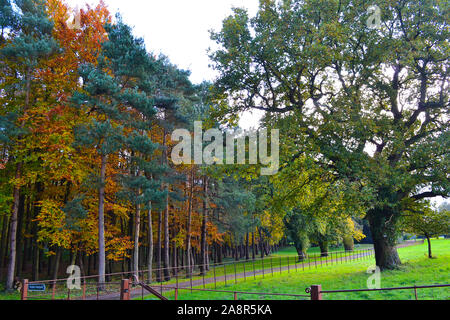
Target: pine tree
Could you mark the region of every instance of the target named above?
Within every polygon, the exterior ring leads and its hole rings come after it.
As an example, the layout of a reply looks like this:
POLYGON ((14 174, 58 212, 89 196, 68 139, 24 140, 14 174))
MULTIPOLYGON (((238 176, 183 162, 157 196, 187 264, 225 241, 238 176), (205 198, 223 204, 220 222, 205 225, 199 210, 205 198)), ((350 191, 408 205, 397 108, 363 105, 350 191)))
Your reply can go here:
POLYGON ((6 113, 0 116, 1 140, 9 143, 9 151, 15 165, 15 182, 13 188, 13 204, 11 212, 10 239, 10 249, 6 285, 7 290, 12 289, 15 272, 16 260, 16 249, 17 223, 20 195, 20 181, 22 176, 24 164, 23 153, 18 152, 21 148, 21 142, 26 134, 26 124, 23 119, 31 105, 32 88, 35 77, 35 73, 41 61, 57 51, 57 43, 52 37, 53 24, 48 18, 45 11, 43 1, 37 0, 16 0, 15 4, 19 12, 12 14, 9 2, 3 2, 1 20, 2 24, 2 40, 6 29, 10 29, 10 40, 0 51, 1 58, 6 60, 11 73, 16 79, 7 90, 12 93, 11 100, 15 102, 6 106, 6 113))
POLYGON ((156 69, 156 62, 146 51, 143 40, 134 38, 130 27, 120 22, 116 25, 107 27, 109 34, 109 40, 104 47, 104 54, 110 59, 112 68, 120 84, 121 92, 118 96, 122 106, 126 106, 130 117, 123 122, 125 127, 130 131, 124 139, 128 169, 126 174, 121 175, 120 179, 123 188, 120 192, 121 198, 128 200, 134 209, 134 234, 133 267, 134 274, 138 277, 139 265, 139 238, 141 227, 141 212, 146 209, 151 211, 151 202, 162 202, 167 194, 159 189, 160 182, 153 178, 165 169, 155 161, 154 153, 159 145, 151 141, 150 134, 157 112, 153 95, 155 87, 154 76, 156 69))

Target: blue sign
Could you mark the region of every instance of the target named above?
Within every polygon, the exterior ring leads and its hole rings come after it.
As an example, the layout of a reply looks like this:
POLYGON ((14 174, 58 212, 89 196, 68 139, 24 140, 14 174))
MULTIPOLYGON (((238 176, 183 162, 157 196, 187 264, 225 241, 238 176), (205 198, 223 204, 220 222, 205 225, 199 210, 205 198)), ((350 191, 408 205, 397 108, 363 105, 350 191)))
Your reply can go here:
POLYGON ((46 285, 44 284, 38 284, 32 283, 34 284, 28 284, 28 291, 33 292, 44 292, 46 289, 46 285))

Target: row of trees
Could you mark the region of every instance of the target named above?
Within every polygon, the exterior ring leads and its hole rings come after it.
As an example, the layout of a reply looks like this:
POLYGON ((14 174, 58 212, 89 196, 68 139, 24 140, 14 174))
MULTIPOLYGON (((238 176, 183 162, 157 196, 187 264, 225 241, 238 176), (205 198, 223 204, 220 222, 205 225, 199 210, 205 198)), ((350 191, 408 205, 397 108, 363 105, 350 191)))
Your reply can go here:
POLYGON ((64 264, 80 264, 83 274, 98 274, 100 283, 105 281, 105 274, 118 270, 136 272, 147 268, 149 280, 155 267, 157 280, 170 280, 172 267, 184 268, 189 276, 196 264, 205 273, 211 261, 219 263, 225 258, 248 259, 266 255, 292 240, 302 260, 311 243, 319 245, 325 256, 331 243, 344 243, 350 250, 352 241, 364 237, 356 222, 364 218, 370 222, 377 263, 383 270, 400 264, 395 248, 401 217, 407 212, 423 212, 422 199, 438 195, 448 196, 448 81, 448 30, 445 25, 446 4, 382 3, 383 25, 374 31, 356 17, 366 18, 366 5, 361 1, 261 1, 259 13, 252 20, 242 8, 224 21, 223 29, 211 36, 221 47, 210 55, 220 75, 216 83, 191 84, 188 73, 171 64, 166 57, 151 54, 118 15, 114 20, 104 5, 82 9, 76 23, 68 23, 70 8, 59 0, 0 0, 0 101, 0 226, 2 233, 0 248, 0 271, 6 265, 6 288, 12 288, 14 277, 30 272, 36 281, 47 266, 47 277, 57 278, 64 264), (193 121, 202 120, 208 128, 221 126, 224 131, 236 128, 237 113, 251 109, 265 110, 261 126, 281 130, 280 171, 274 176, 259 176, 259 165, 173 165, 169 156, 175 144, 170 133, 181 126, 193 132, 193 121))
POLYGON ((212 170, 196 165, 172 166, 168 156, 173 145, 169 135, 176 126, 188 127, 195 120, 207 120, 209 84, 194 85, 188 80, 189 73, 175 67, 163 56, 157 57, 147 52, 142 39, 135 38, 130 28, 117 15, 115 23, 104 5, 80 10, 79 25, 69 22, 70 8, 59 0, 42 1, 28 0, 2 1, 0 22, 2 31, 0 40, 1 70, 0 96, 1 102, 0 124, 1 158, 0 226, 2 233, 0 253, 1 267, 6 266, 6 288, 12 288, 14 276, 22 276, 32 270, 32 279, 38 279, 47 270, 47 275, 55 278, 63 271, 61 264, 79 264, 85 274, 100 274, 99 281, 104 282, 106 273, 118 268, 134 271, 148 269, 151 278, 153 267, 165 269, 164 274, 156 273, 159 278, 170 279, 169 267, 182 266, 190 270, 194 264, 208 265, 210 258, 218 262, 226 256, 239 258, 269 253, 281 239, 270 235, 271 221, 263 225, 253 209, 254 197, 248 186, 235 179, 223 179, 212 170))
POLYGON ((281 172, 275 179, 282 206, 296 218, 298 212, 308 213, 317 212, 316 200, 342 206, 345 212, 352 208, 356 215, 362 214, 369 223, 374 244, 376 263, 382 270, 395 268, 401 263, 395 247, 400 230, 399 225, 403 215, 424 200, 439 196, 448 197, 450 192, 449 166, 450 134, 448 125, 449 113, 449 3, 444 1, 370 1, 339 0, 331 1, 309 0, 262 0, 257 15, 250 18, 246 10, 237 8, 224 22, 221 30, 211 34, 219 49, 210 54, 219 75, 214 88, 216 104, 223 106, 215 111, 215 115, 224 125, 233 124, 235 114, 249 110, 261 110, 265 112, 264 125, 270 128, 279 128, 282 139, 281 172), (376 5, 380 10, 380 24, 375 29, 369 21, 373 18, 368 7, 376 5))
POLYGON ((212 166, 186 165, 174 166, 169 158, 174 145, 170 133, 177 127, 192 129, 194 121, 201 120, 213 127, 215 123, 208 113, 212 106, 210 84, 193 85, 189 80, 189 73, 176 67, 164 56, 155 56, 146 50, 143 40, 137 38, 119 16, 113 19, 104 4, 81 10, 75 21, 68 20, 72 9, 60 0, 1 0, 0 5, 1 36, 0 41, 0 149, 1 153, 0 172, 0 270, 6 281, 6 288, 11 289, 15 278, 27 276, 34 280, 64 276, 65 266, 76 264, 80 266, 84 275, 98 274, 100 283, 105 283, 105 274, 119 270, 128 271, 148 270, 148 279, 152 278, 155 267, 158 280, 169 280, 174 266, 184 268, 189 276, 194 265, 200 265, 201 272, 205 272, 211 260, 220 264, 225 258, 247 259, 270 254, 284 239, 282 219, 273 218, 267 208, 267 188, 269 181, 252 181, 235 167, 225 169, 212 166))

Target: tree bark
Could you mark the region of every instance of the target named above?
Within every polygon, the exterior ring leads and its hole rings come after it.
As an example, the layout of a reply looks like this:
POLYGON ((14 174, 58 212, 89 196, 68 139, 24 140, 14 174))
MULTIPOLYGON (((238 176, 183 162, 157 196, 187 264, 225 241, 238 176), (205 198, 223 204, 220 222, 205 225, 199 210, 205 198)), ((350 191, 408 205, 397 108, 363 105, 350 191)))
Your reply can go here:
MULTIPOLYGON (((7 290, 13 290, 16 262, 16 258, 17 252, 16 253, 17 230, 17 224, 19 206, 20 198, 20 187, 14 185, 13 192, 13 201, 12 212, 10 220, 10 238, 9 243, 10 252, 8 262, 7 274, 6 287, 7 290)), ((16 167, 16 172, 15 177, 17 180, 21 178, 22 164, 20 161, 16 167)))
POLYGON ((191 226, 192 220, 193 192, 194 176, 193 169, 191 169, 190 179, 188 181, 189 187, 188 210, 188 215, 186 225, 186 260, 185 258, 186 264, 186 275, 189 279, 192 276, 191 259, 190 260, 191 250, 191 226))
POLYGON ((59 247, 57 247, 56 251, 54 267, 53 271, 53 275, 52 279, 55 280, 57 280, 59 268, 60 263, 61 253, 62 249, 59 247))
POLYGON ((396 238, 395 227, 398 215, 388 209, 382 208, 375 208, 368 212, 368 218, 372 234, 374 245, 376 265, 382 270, 387 270, 396 269, 401 263, 396 247, 396 238))
POLYGON ((148 217, 148 254, 147 259, 148 279, 148 283, 152 283, 152 274, 153 254, 153 245, 154 247, 153 240, 153 236, 152 215, 152 204, 153 203, 149 202, 148 217))
POLYGON ((157 244, 156 263, 156 268, 157 266, 156 275, 156 281, 161 283, 162 279, 161 260, 162 250, 161 245, 162 247, 162 239, 161 234, 162 234, 161 230, 162 226, 162 214, 160 210, 158 213, 158 221, 157 240, 157 244))
POLYGON ((99 275, 98 280, 100 284, 99 289, 103 291, 105 288, 103 284, 105 283, 106 256, 105 249, 105 242, 104 211, 105 189, 106 171, 107 159, 107 155, 102 155, 101 160, 101 170, 99 194, 98 217, 98 244, 99 248, 98 257, 98 269, 99 275))
POLYGON ((1 271, 3 270, 3 266, 5 265, 5 254, 7 251, 7 245, 8 227, 9 221, 7 216, 5 213, 2 218, 2 230, 0 248, 0 279, 2 275, 1 271))
POLYGON ((208 182, 206 177, 204 177, 203 182, 203 195, 204 199, 203 200, 203 212, 201 231, 201 252, 200 273, 201 275, 205 274, 206 264, 206 246, 207 228, 206 230, 207 222, 207 200, 208 186, 208 182))
POLYGON ((432 256, 431 243, 431 241, 430 236, 426 234, 425 236, 426 236, 428 244, 428 256, 431 260, 432 256))
MULTIPOLYGON (((164 250, 163 255, 164 273, 164 277, 165 281, 170 281, 171 277, 170 276, 170 244, 169 223, 169 197, 167 194, 166 200, 166 204, 164 212, 164 250)), ((168 192, 168 186, 167 188, 166 186, 167 190, 168 192)))
POLYGON ((134 244, 133 267, 133 271, 135 276, 139 279, 139 244, 140 224, 140 204, 136 204, 135 213, 135 217, 134 225, 135 223, 134 244))

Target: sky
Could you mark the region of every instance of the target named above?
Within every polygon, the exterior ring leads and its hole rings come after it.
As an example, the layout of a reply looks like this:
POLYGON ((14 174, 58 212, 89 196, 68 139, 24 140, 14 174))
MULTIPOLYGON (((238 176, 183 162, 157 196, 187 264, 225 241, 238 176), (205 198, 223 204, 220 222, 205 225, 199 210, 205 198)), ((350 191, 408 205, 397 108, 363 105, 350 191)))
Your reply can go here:
MULTIPOLYGON (((215 48, 215 44, 210 38, 209 30, 220 31, 223 20, 231 14, 233 7, 242 7, 248 9, 250 16, 254 16, 258 8, 259 0, 197 0, 191 1, 177 0, 104 0, 113 16, 117 11, 122 15, 124 22, 133 27, 135 36, 145 39, 147 50, 157 54, 161 53, 169 57, 170 61, 182 69, 191 71, 191 81, 196 84, 206 81, 213 81, 217 75, 215 71, 209 67, 211 63, 208 56, 208 48, 215 48)), ((263 112, 254 111, 241 114, 240 126, 244 129, 256 128, 263 112)), ((77 6, 81 9, 86 3, 92 6, 97 5, 101 0, 65 0, 73 9, 77 6)))
MULTIPOLYGON (((144 38, 148 50, 157 53, 162 53, 168 56, 172 62, 182 69, 188 69, 192 71, 191 81, 196 84, 206 80, 213 80, 215 76, 214 71, 208 67, 210 63, 207 52, 208 48, 214 47, 214 42, 210 39, 209 30, 220 31, 223 20, 232 13, 231 7, 244 7, 248 9, 251 16, 257 12, 259 0, 196 0, 192 1, 180 0, 104 0, 113 15, 119 11, 127 24, 134 27, 134 32, 136 36, 144 38)), ((81 9, 85 3, 92 5, 98 4, 100 0, 65 0, 72 7, 78 5, 81 9)))

